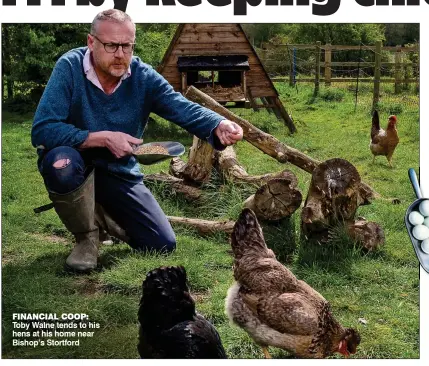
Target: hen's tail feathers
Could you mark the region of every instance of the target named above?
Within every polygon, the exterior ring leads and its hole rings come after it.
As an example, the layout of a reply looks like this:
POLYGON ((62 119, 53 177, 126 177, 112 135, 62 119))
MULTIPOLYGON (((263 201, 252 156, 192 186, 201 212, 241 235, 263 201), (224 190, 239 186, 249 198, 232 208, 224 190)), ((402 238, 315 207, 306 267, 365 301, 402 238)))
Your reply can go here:
POLYGON ((372 120, 371 137, 372 138, 377 134, 380 129, 380 125, 379 114, 377 110, 375 110, 373 114, 372 120))
POLYGON ((231 236, 231 243, 235 258, 240 258, 247 252, 252 249, 261 250, 267 249, 261 228, 255 214, 251 209, 244 208, 234 226, 233 232, 231 236))

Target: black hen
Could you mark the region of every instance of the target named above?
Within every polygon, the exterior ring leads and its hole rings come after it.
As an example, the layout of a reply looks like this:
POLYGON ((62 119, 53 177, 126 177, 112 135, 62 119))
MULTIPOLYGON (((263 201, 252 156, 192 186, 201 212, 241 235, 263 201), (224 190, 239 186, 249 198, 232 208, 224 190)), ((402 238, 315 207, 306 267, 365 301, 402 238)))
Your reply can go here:
POLYGON ((185 268, 181 266, 177 267, 160 267, 149 272, 143 284, 143 295, 140 302, 138 317, 140 324, 140 334, 138 348, 141 358, 227 358, 219 336, 213 325, 195 311, 195 303, 189 292, 185 268))

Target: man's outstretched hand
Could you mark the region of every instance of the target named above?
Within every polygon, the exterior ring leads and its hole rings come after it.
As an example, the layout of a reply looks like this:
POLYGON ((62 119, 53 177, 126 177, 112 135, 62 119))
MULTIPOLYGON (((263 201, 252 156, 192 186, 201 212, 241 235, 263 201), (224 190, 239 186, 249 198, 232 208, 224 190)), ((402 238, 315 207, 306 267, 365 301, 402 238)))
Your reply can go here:
POLYGON ((243 139, 243 130, 239 125, 234 122, 227 120, 222 120, 214 131, 216 135, 219 139, 222 145, 227 146, 232 145, 239 141, 243 139))

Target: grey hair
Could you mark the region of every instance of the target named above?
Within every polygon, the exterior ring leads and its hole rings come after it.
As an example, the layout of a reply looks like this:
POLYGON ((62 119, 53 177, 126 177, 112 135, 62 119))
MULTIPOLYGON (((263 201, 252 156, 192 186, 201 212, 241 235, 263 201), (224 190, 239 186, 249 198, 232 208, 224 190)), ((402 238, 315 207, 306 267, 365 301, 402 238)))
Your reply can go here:
POLYGON ((117 9, 110 9, 101 12, 97 14, 93 21, 91 25, 90 33, 92 34, 96 34, 97 32, 97 26, 99 22, 106 21, 121 23, 129 22, 133 24, 135 30, 135 25, 129 15, 122 11, 117 9))

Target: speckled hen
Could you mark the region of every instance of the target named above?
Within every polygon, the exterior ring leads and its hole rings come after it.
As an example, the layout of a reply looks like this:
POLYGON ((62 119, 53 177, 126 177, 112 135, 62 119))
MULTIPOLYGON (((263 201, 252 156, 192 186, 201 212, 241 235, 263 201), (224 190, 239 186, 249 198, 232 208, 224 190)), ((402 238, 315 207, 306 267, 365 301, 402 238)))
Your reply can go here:
POLYGON ((338 352, 346 356, 355 353, 360 342, 360 336, 356 330, 349 328, 344 328, 332 315, 329 304, 324 297, 306 283, 297 279, 294 274, 277 260, 273 251, 267 248, 261 228, 254 213, 249 209, 244 209, 235 225, 231 240, 234 257, 234 277, 236 281, 228 291, 226 302, 226 312, 231 321, 246 331, 263 350, 265 357, 269 359, 268 346, 277 347, 288 351, 298 357, 309 358, 323 358, 338 352))

